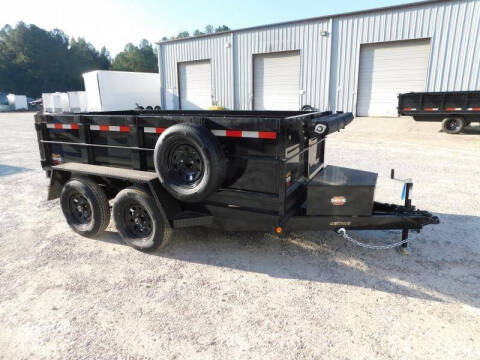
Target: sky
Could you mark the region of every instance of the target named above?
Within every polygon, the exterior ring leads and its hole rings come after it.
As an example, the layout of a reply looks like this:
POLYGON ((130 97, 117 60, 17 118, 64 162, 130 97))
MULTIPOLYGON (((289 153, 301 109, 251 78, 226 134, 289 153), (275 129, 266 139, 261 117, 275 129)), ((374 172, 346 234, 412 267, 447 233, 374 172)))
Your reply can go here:
POLYGON ((209 24, 216 26, 225 24, 233 29, 334 14, 413 2, 404 0, 280 0, 195 0, 164 1, 160 0, 140 0, 134 1, 120 0, 2 0, 0 15, 0 28, 7 24, 13 25, 20 21, 30 24, 34 24, 47 30, 57 28, 63 30, 68 36, 83 37, 98 49, 105 45, 113 56, 120 52, 128 42, 138 44, 144 38, 152 42, 159 41, 162 37, 175 35, 184 30, 192 32, 196 29, 202 29, 209 24))

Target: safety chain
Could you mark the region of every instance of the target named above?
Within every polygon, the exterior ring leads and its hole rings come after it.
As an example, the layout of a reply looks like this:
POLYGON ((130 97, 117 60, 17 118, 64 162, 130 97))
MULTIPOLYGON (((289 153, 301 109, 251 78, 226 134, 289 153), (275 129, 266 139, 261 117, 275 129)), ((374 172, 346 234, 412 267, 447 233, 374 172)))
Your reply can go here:
POLYGON ((341 228, 337 230, 337 234, 347 240, 358 246, 370 249, 381 250, 389 249, 398 247, 409 242, 409 240, 403 240, 392 244, 384 245, 374 245, 363 243, 359 241, 354 239, 350 236, 347 233, 345 228, 341 228))

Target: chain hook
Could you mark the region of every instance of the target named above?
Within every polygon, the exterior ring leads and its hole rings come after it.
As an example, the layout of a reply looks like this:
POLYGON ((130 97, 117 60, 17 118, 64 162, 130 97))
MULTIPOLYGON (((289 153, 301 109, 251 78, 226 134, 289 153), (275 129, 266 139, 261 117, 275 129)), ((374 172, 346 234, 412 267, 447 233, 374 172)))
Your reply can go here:
POLYGON ((357 240, 356 240, 347 234, 347 232, 345 228, 339 228, 336 232, 339 236, 352 243, 358 246, 370 249, 379 250, 384 250, 398 247, 406 243, 408 243, 408 240, 404 240, 394 243, 386 245, 374 245, 361 242, 357 240))

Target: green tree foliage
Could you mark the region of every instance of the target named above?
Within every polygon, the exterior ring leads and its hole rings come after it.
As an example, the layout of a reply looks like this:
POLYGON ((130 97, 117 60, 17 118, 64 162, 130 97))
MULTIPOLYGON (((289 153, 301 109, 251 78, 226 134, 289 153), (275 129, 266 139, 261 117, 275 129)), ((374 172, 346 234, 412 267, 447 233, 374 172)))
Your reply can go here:
POLYGON ((183 31, 179 33, 176 38, 178 39, 185 38, 189 37, 190 36, 188 31, 183 31))
POLYGON ((158 67, 157 56, 151 44, 146 40, 142 40, 138 46, 129 43, 125 46, 124 51, 120 52, 115 58, 112 63, 111 70, 142 72, 158 72, 158 67))
POLYGON ((228 26, 224 25, 221 25, 216 28, 215 29, 215 33, 227 31, 231 30, 228 26))
POLYGON ((0 90, 20 94, 25 94, 32 97, 37 97, 43 92, 78 90, 83 89, 83 83, 82 72, 100 69, 109 69, 110 61, 106 48, 99 52, 82 38, 69 40, 66 34, 57 29, 51 31, 47 31, 34 25, 30 25, 20 22, 16 27, 6 26, 0 30, 0 90))
MULTIPOLYGON (((217 33, 231 30, 228 26, 224 25, 221 25, 215 28, 211 25, 207 25, 204 30, 205 31, 202 31, 198 29, 194 30, 193 35, 194 36, 199 36, 201 35, 217 33)), ((183 31, 177 34, 177 36, 173 36, 169 38, 168 39, 165 35, 162 39, 162 41, 172 40, 186 38, 190 36, 189 32, 187 31, 183 31)))
POLYGON ((207 25, 205 28, 205 33, 208 34, 212 34, 214 31, 214 27, 211 25, 207 25))

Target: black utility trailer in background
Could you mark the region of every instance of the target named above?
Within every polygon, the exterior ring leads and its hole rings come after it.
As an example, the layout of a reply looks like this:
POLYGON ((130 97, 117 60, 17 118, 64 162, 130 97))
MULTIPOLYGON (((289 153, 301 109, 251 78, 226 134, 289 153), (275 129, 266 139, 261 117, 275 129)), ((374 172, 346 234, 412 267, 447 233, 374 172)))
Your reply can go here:
POLYGON ((140 250, 151 250, 165 245, 172 230, 183 227, 204 226, 234 231, 262 231, 283 234, 290 230, 395 229, 403 230, 403 240, 407 239, 409 230, 419 230, 425 225, 438 223, 438 219, 427 212, 416 210, 411 204, 409 193, 412 183, 406 184, 405 204, 401 205, 380 204, 374 201, 377 173, 324 165, 325 143, 327 135, 343 128, 353 120, 352 113, 310 112, 196 111, 131 111, 127 112, 72 114, 37 114, 35 118, 42 166, 51 178, 48 199, 59 198, 66 220, 75 232, 88 236, 96 236, 105 229, 110 219, 109 199, 113 199, 113 215, 117 229, 126 243, 140 250))
POLYGON ((416 121, 435 121, 442 122, 442 128, 446 133, 453 134, 461 133, 471 122, 480 122, 480 91, 464 91, 460 92, 413 92, 399 95, 398 112, 399 115, 413 116, 416 121))

